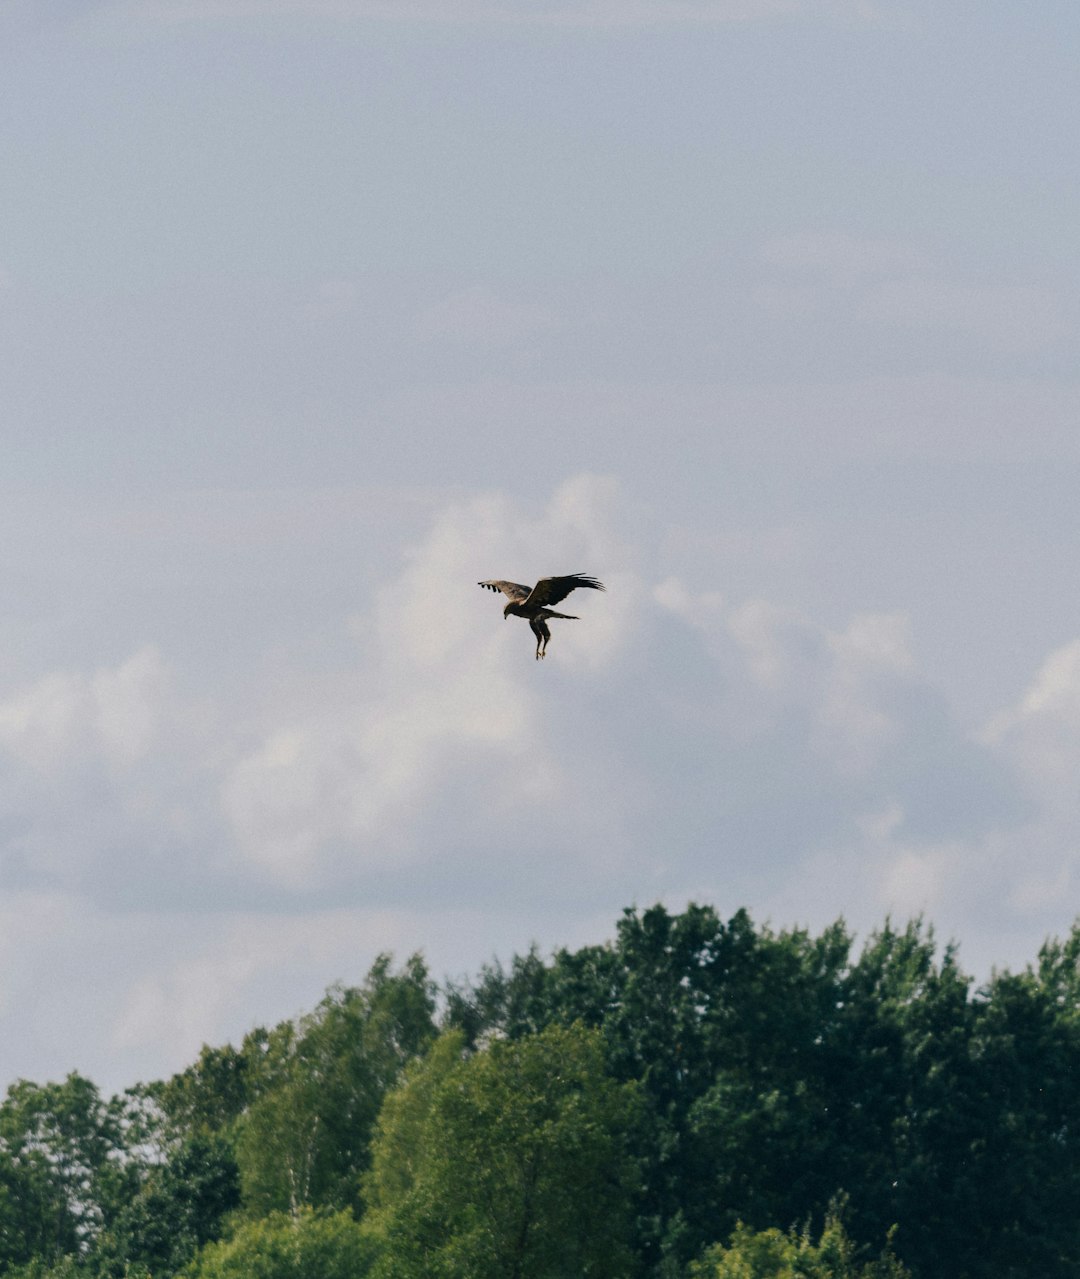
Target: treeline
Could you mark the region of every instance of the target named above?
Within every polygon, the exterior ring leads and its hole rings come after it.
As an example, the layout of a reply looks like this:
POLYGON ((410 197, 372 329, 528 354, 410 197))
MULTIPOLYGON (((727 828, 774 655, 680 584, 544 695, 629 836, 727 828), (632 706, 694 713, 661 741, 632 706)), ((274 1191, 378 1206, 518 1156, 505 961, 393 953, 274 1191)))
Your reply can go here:
POLYGON ((920 923, 880 929, 857 952, 840 922, 818 935, 755 926, 744 911, 725 922, 706 906, 671 914, 661 906, 624 912, 612 942, 542 957, 534 952, 485 968, 475 979, 436 988, 419 956, 398 969, 382 957, 359 988, 333 987, 310 1015, 249 1034, 239 1047, 207 1047, 185 1072, 108 1099, 78 1074, 59 1084, 15 1083, 0 1106, 0 1273, 27 1279, 362 1279, 565 1279, 570 1276, 712 1279, 802 1275, 824 1279, 1036 1279, 1080 1274, 1080 930, 1046 945, 1024 973, 999 973, 980 989, 920 923))

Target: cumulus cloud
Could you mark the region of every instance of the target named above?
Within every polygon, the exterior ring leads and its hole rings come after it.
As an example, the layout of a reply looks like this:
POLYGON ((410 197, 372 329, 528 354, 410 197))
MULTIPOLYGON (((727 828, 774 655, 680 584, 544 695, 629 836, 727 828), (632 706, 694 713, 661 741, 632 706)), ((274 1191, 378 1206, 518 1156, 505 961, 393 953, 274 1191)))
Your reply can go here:
MULTIPOLYGON (((294 675, 286 697, 253 681, 228 715, 182 693, 167 658, 153 648, 95 672, 54 672, 0 699, 0 914, 36 920, 42 936, 126 937, 100 950, 99 972, 109 971, 111 1051, 134 1062, 162 1037, 189 1046, 233 1023, 245 1001, 290 989, 299 1007, 342 972, 343 959, 358 947, 368 962, 383 937, 400 952, 447 934, 451 917, 492 920, 492 937, 445 944, 446 966, 460 970, 487 957, 502 935, 508 947, 573 938, 583 920, 606 918, 631 901, 702 899, 818 926, 842 912, 858 927, 923 909, 947 934, 1022 938, 1029 953, 1031 926, 1054 927, 1061 898, 1075 882, 1080 752, 1080 646, 1051 654, 1027 691, 980 733, 961 725, 920 669, 910 619, 902 612, 857 613, 832 626, 784 602, 726 591, 708 573, 674 574, 663 547, 652 543, 628 494, 613 480, 578 474, 537 499, 475 493, 447 503, 351 623, 354 657, 334 674, 294 675), (534 662, 532 633, 473 583, 489 575, 531 581, 553 571, 601 574, 609 592, 572 597, 582 621, 561 623, 544 664, 534 662), (305 972, 308 987, 288 986, 288 971, 305 972)), ((1 990, 11 1017, 28 981, 26 961, 1 990)), ((48 965, 76 966, 64 948, 48 965)))
MULTIPOLYGON (((903 613, 858 615, 834 630, 796 610, 759 599, 726 603, 717 592, 700 597, 675 578, 664 582, 654 596, 660 606, 693 626, 709 659, 695 674, 695 684, 713 691, 697 698, 677 727, 685 749, 668 798, 695 816, 679 832, 695 831, 699 843, 666 871, 711 900, 750 901, 776 921, 819 925, 841 913, 858 928, 870 927, 889 912, 901 917, 924 911, 950 934, 984 939, 978 920, 1007 916, 1034 881, 1031 864, 1016 859, 1017 842, 1028 838, 1032 809, 1013 760, 958 722, 918 668, 909 619, 903 613)), ((993 958, 982 945, 972 955, 977 964, 993 958)))
POLYGON ((845 884, 866 887, 873 905, 927 904, 945 878, 919 839, 934 834, 932 817, 918 812, 926 778, 911 763, 928 733, 937 747, 932 767, 954 781, 983 750, 948 722, 925 726, 926 692, 915 668, 906 616, 859 615, 837 632, 764 600, 728 603, 720 592, 670 576, 649 587, 642 549, 622 545, 615 529, 622 496, 611 483, 582 476, 562 486, 541 509, 488 496, 449 507, 355 630, 376 646, 365 684, 334 710, 272 733, 233 770, 224 792, 236 839, 255 868, 289 886, 364 878, 370 894, 423 896, 432 881, 448 907, 479 891, 502 903, 532 892, 537 910, 556 877, 579 903, 595 902, 598 874, 611 901, 694 894, 733 905, 760 897, 761 883, 824 863, 822 910, 838 910, 837 859, 856 843, 864 872, 845 875, 845 884), (581 627, 555 640, 545 669, 532 662, 530 636, 519 623, 503 624, 497 602, 460 590, 475 574, 538 577, 553 560, 565 568, 615 564, 608 590, 581 627), (888 829, 874 828, 869 812, 890 804, 888 829), (539 888, 529 845, 544 849, 539 888))
MULTIPOLYGON (((188 1065, 203 1043, 236 1042, 247 1030, 309 1011, 332 982, 360 983, 377 954, 390 953, 401 959, 421 948, 433 977, 460 976, 496 954, 508 956, 536 926, 527 903, 509 904, 495 916, 485 905, 444 906, 439 910, 350 906, 272 917, 245 911, 205 916, 148 917, 128 920, 128 934, 136 943, 106 957, 97 974, 105 996, 100 1002, 100 1061, 78 1063, 104 1086, 118 1087, 188 1065), (463 967, 463 939, 468 939, 470 968, 463 967)), ((611 924, 610 912, 587 913, 561 922, 546 940, 580 946, 605 935, 611 924)), ((80 921, 64 916, 65 927, 83 948, 110 922, 101 918, 80 921)), ((15 1074, 11 1045, 0 1040, 0 1072, 15 1074)), ((47 907, 38 908, 37 923, 49 918, 47 907)))
MULTIPOLYGON (((273 726, 255 748, 233 766, 221 792, 237 845, 250 864, 286 886, 390 872, 436 851, 426 846, 440 817, 442 841, 468 839, 488 849, 504 825, 519 819, 566 834, 588 807, 575 801, 576 782, 553 749, 529 631, 520 621, 504 627, 500 606, 473 585, 481 575, 530 578, 602 563, 616 568, 614 536, 608 522, 615 495, 611 482, 583 476, 561 486, 544 509, 522 510, 500 496, 474 498, 447 509, 392 582, 379 593, 373 612, 355 617, 352 629, 368 653, 363 675, 344 684, 331 703, 293 724, 273 726)), ((554 639, 544 668, 552 679, 580 680, 589 670, 617 661, 629 599, 614 591, 615 607, 608 612, 582 604, 589 623, 554 639)))
POLYGON ((160 727, 167 691, 168 674, 159 652, 149 647, 137 653, 114 670, 102 669, 90 676, 74 673, 54 673, 0 705, 0 747, 38 772, 54 772, 88 751, 99 753, 114 769, 125 769, 147 754, 160 727))
POLYGON ((301 994, 290 974, 304 973, 308 992, 346 975, 356 980, 355 962, 347 957, 360 936, 372 953, 396 947, 403 939, 395 917, 370 911, 334 910, 276 919, 271 929, 263 916, 237 912, 213 921, 209 930, 201 921, 187 921, 198 941, 195 945, 169 947, 166 954, 148 966, 119 992, 108 1038, 116 1052, 143 1051, 163 1042, 175 1045, 179 1060, 188 1060, 236 1014, 244 1015, 243 1002, 261 989, 277 987, 282 994, 292 988, 295 1007, 276 997, 281 1017, 299 1013, 301 994))
POLYGON ((177 691, 169 665, 155 648, 144 648, 116 666, 91 673, 54 672, 0 702, 0 820, 7 834, 0 852, 0 882, 19 885, 60 885, 103 897, 156 892, 155 879, 165 858, 170 864, 162 883, 176 872, 172 859, 191 860, 191 843, 207 839, 215 820, 208 814, 203 785, 214 755, 213 717, 203 700, 186 701, 177 691))
POLYGON ((1080 819, 1080 787, 1076 784, 1080 773, 1080 639, 1062 646, 1049 655, 1018 702, 992 718, 984 733, 985 740, 1014 761, 1041 807, 1080 819))
POLYGON ((894 797, 879 807, 868 807, 850 835, 807 859, 774 897, 771 908, 787 919, 801 909, 825 909, 841 879, 853 899, 863 901, 875 912, 902 917, 921 912, 938 925, 938 934, 962 940, 965 961, 984 976, 992 966, 1019 965, 1033 958, 1032 939, 1063 932, 1071 923, 1080 875, 1080 682, 1080 641, 1071 642, 1050 653, 1015 704, 995 714, 949 762, 913 727, 924 766, 920 791, 946 786, 960 800, 963 821, 939 826, 911 822, 912 790, 894 789, 894 797), (1004 790, 1011 795, 1004 807, 998 801, 1004 790))
POLYGON ((526 502, 498 494, 469 496, 447 506, 350 628, 357 647, 352 665, 332 677, 294 681, 288 700, 248 688, 244 713, 225 718, 178 696, 166 661, 153 649, 92 675, 54 673, 0 703, 0 749, 7 757, 5 873, 12 884, 73 882, 118 901, 224 893, 233 902, 271 899, 299 911, 335 896, 394 904, 426 891, 467 899, 486 879, 492 860, 515 850, 506 891, 615 891, 618 897, 676 891, 722 848, 737 849, 747 892, 756 866, 792 867, 821 849, 858 841, 861 821, 891 806, 899 813, 894 841, 947 843, 962 824, 987 829, 1013 820, 1018 804, 1009 758, 959 728, 915 667, 909 621, 902 613, 858 615, 836 630, 768 599, 728 599, 707 581, 652 574, 656 550, 622 530, 629 499, 614 481, 583 474, 563 482, 546 501, 526 502), (526 582, 561 570, 602 572, 609 593, 572 597, 582 621, 558 623, 546 663, 536 664, 529 629, 473 584, 481 577, 508 575, 526 582), (575 879, 543 876, 552 863, 574 868, 575 879))
POLYGON ((705 592, 694 598, 679 579, 670 579, 657 588, 656 601, 702 631, 712 652, 727 664, 729 683, 742 689, 743 706, 755 705, 750 718, 775 725, 797 712, 812 727, 806 745, 830 760, 838 772, 864 772, 873 767, 880 750, 899 730, 888 704, 892 693, 912 672, 909 619, 903 614, 857 616, 844 631, 830 632, 794 611, 757 598, 726 608, 719 593, 705 592))

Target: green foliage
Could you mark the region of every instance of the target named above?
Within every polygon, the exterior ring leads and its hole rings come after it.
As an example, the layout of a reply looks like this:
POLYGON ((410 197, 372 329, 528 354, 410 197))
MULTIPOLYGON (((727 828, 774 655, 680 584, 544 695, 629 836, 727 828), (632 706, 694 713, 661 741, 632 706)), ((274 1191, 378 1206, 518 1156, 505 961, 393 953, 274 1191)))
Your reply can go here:
POLYGON ((194 1135, 178 1147, 168 1161, 149 1170, 137 1193, 124 1202, 97 1241, 93 1259, 98 1275, 122 1277, 130 1274, 133 1266, 141 1266, 155 1274, 173 1274, 189 1261, 201 1246, 219 1237, 226 1217, 240 1206, 239 1174, 230 1144, 218 1135, 194 1135))
POLYGON ((679 916, 658 907, 624 913, 613 943, 558 954, 545 966, 535 954, 484 971, 476 986, 454 989, 447 1013, 476 1042, 495 1030, 511 1037, 579 1019, 603 1032, 608 1068, 616 1077, 641 1083, 646 1109, 639 1152, 645 1179, 635 1246, 656 1275, 675 1275, 716 1234, 727 1234, 740 1219, 756 1230, 822 1216, 837 1191, 850 1195, 848 1228, 859 1242, 879 1240, 897 1223, 896 1248, 906 1262, 928 1276, 946 1270, 953 1279, 984 1274, 984 1257, 997 1257, 995 1276, 1067 1275, 1080 1266, 1080 1226, 1067 1204, 1080 1200, 1080 1092, 1073 1083, 1080 1060, 1080 931, 1043 949, 1036 969, 1018 977, 1003 975, 975 994, 950 949, 939 955, 932 933, 918 920, 899 930, 887 923, 853 960, 850 937, 840 923, 815 938, 800 930, 774 934, 739 912, 724 924, 708 907, 692 906, 679 916))
POLYGON ((871 934, 856 957, 842 923, 814 937, 801 930, 773 933, 739 912, 725 923, 707 906, 673 914, 659 906, 625 912, 611 942, 543 958, 534 950, 445 991, 445 1025, 457 1031, 435 1040, 434 988, 419 957, 397 971, 382 957, 359 989, 332 988, 310 1016, 251 1032, 239 1047, 209 1048, 183 1073, 107 1101, 78 1074, 58 1084, 15 1083, 0 1106, 0 1275, 31 1279, 162 1279, 187 1267, 230 1266, 285 1265, 305 1240, 340 1234, 342 1265, 387 1276, 633 1275, 683 1279, 694 1257, 716 1274, 756 1274, 751 1265, 853 1264, 891 1235, 897 1258, 921 1279, 1069 1279, 1080 1271, 1080 924, 1062 941, 1049 941, 1026 972, 998 974, 979 991, 920 921, 871 934), (834 1222, 815 1243, 791 1225, 824 1220, 836 1195, 846 1195, 842 1257, 834 1222))
POLYGON ((775 1228, 755 1232, 741 1223, 737 1225, 728 1246, 714 1245, 701 1260, 690 1267, 691 1279, 907 1279, 910 1273, 887 1249, 878 1259, 865 1261, 835 1214, 829 1214, 818 1243, 814 1242, 808 1230, 783 1232, 775 1228))
POLYGON ((834 1005, 851 942, 839 924, 814 940, 802 931, 777 935, 756 928, 742 910, 725 925, 709 907, 691 906, 679 916, 657 906, 643 912, 625 911, 613 944, 559 952, 545 970, 533 956, 509 970, 487 969, 475 990, 459 990, 449 1012, 475 1035, 488 1024, 514 1037, 550 1022, 565 1024, 577 1019, 602 1029, 609 1069, 617 1078, 640 1083, 646 1106, 638 1149, 646 1181, 637 1224, 637 1246, 652 1268, 675 1274, 720 1228, 730 1230, 751 1197, 755 1222, 789 1222, 814 1209, 823 1211, 837 1184, 818 1160, 823 1145, 816 1120, 822 1105, 806 1088, 820 1053, 820 1024, 834 1005), (761 1140, 805 1151, 797 1168, 771 1166, 761 1140))
POLYGON ((912 1224, 907 1250, 920 1270, 944 1263, 960 1275, 981 1275, 979 1257, 995 1257, 995 1277, 1013 1279, 1036 1274, 1061 1279, 1076 1274, 1080 1260, 1080 1223, 1074 1207, 1080 1200, 1080 1091, 1076 1084, 1080 1052, 1080 1031, 1075 1012, 1043 969, 996 976, 972 1011, 970 1031, 962 1057, 963 1075, 935 1098, 936 1105, 905 1172, 911 1183, 904 1209, 912 1224))
POLYGON ((239 1117, 254 1098, 258 1085, 256 1069, 266 1037, 265 1032, 255 1031, 246 1038, 243 1049, 237 1050, 231 1045, 215 1048, 204 1045, 196 1062, 170 1080, 152 1085, 145 1090, 158 1105, 171 1130, 182 1134, 213 1133, 227 1128, 239 1117))
POLYGON ((349 1212, 316 1213, 309 1209, 302 1209, 295 1214, 272 1213, 264 1218, 243 1224, 229 1240, 207 1245, 183 1273, 184 1279, 363 1279, 370 1271, 375 1247, 349 1212))
POLYGON ((614 1083, 605 1072, 599 1034, 576 1026, 556 1027, 510 1042, 496 1042, 475 1056, 464 1056, 461 1035, 444 1035, 425 1061, 410 1071, 402 1088, 388 1097, 375 1135, 373 1169, 365 1181, 370 1228, 384 1248, 375 1272, 382 1279, 559 1279, 566 1275, 627 1277, 636 1271, 628 1240, 636 1170, 627 1150, 627 1138, 639 1118, 636 1088, 614 1083))
MULTIPOLYGON (((68 1255, 58 1259, 54 1264, 48 1265, 38 1257, 22 1265, 3 1271, 4 1279, 88 1279, 90 1272, 85 1269, 74 1256, 68 1255)), ((124 1279, 153 1279, 149 1272, 139 1269, 128 1272, 124 1279)))
POLYGON ((0 1108, 0 1265, 15 1266, 35 1259, 50 1265, 66 1254, 82 1253, 92 1244, 111 1205, 128 1195, 134 1182, 124 1160, 123 1102, 103 1100, 93 1082, 73 1073, 64 1082, 39 1085, 22 1079, 11 1086, 0 1108))
POLYGON ((710 1088, 694 1104, 690 1113, 691 1136, 710 1166, 711 1210, 723 1232, 732 1228, 736 1216, 756 1226, 797 1221, 808 1213, 822 1214, 835 1191, 846 1190, 851 1194, 851 1221, 861 1239, 881 1238, 898 1216, 902 1192, 900 1175, 937 1089, 956 1083, 955 1061, 949 1070, 949 1054, 965 1040, 969 988, 950 958, 936 965, 933 941, 916 922, 899 934, 888 927, 871 938, 856 964, 813 963, 813 945, 798 933, 786 938, 790 957, 801 955, 802 977, 772 971, 768 1019, 751 1033, 744 1051, 723 1061, 710 1088))
POLYGON ((265 1040, 262 1059, 251 1072, 262 1078, 262 1091, 238 1122, 236 1147, 246 1210, 257 1216, 272 1211, 295 1211, 303 1206, 358 1207, 359 1180, 368 1163, 370 1136, 383 1099, 409 1061, 423 1052, 434 1037, 434 990, 421 959, 414 955, 399 974, 391 973, 389 956, 380 957, 361 988, 332 988, 315 1011, 294 1028, 286 1025, 265 1040))

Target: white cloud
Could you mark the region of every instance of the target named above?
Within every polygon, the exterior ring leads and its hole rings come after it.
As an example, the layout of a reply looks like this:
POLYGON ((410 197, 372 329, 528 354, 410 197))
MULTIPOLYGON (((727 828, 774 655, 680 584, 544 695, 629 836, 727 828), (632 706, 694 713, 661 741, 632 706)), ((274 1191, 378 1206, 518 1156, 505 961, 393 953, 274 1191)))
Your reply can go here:
MULTIPOLYGON (((346 974, 356 981, 354 950, 360 937, 367 956, 398 946, 403 939, 395 918, 375 912, 340 910, 277 918, 269 928, 265 917, 247 914, 228 915, 216 922, 209 937, 199 924, 200 945, 185 948, 169 947, 173 953, 158 961, 129 984, 122 994, 110 1030, 110 1043, 117 1052, 143 1051, 165 1043, 179 1063, 193 1058, 203 1043, 215 1041, 229 1023, 252 1016, 245 1003, 256 996, 263 998, 268 987, 289 988, 288 974, 303 972, 313 991, 346 974)), ((303 1011, 276 1003, 279 1017, 303 1011)))
POLYGON ((871 768, 881 751, 894 741, 899 730, 893 712, 881 703, 889 701, 888 692, 915 672, 910 650, 910 622, 905 614, 856 616, 845 631, 827 636, 827 646, 832 657, 831 670, 819 718, 821 735, 846 772, 860 774, 871 768))
POLYGON ((1080 643, 1079 639, 1061 647, 1050 654, 1017 704, 994 716, 984 732, 985 740, 1012 758, 1043 805, 1080 818, 1080 720, 1080 643))
POLYGON ((1080 721, 1080 641, 1074 641, 1049 655, 1020 704, 1017 718, 1032 719, 1042 716, 1050 716, 1072 722, 1080 721))
POLYGON ((914 676, 908 617, 902 614, 856 616, 844 631, 832 632, 795 612, 755 599, 730 610, 726 628, 743 656, 748 673, 771 705, 774 724, 797 710, 810 727, 807 746, 827 760, 830 768, 842 775, 864 775, 875 767, 882 751, 891 745, 901 731, 896 703, 903 704, 903 688, 914 676))
MULTIPOLYGON (((308 679, 294 671, 287 698, 252 681, 231 716, 211 716, 178 693, 168 663, 152 648, 94 674, 52 673, 0 702, 0 812, 9 910, 32 900, 39 941, 16 929, 23 975, 8 979, 8 1016, 23 1005, 36 954, 92 904, 70 941, 116 932, 128 937, 102 952, 110 977, 112 1052, 134 1063, 163 1037, 187 1051, 238 1022, 246 1003, 286 987, 293 967, 308 975, 292 1013, 338 975, 352 929, 365 930, 367 959, 379 937, 411 950, 455 912, 517 919, 514 946, 627 903, 700 895, 817 926, 841 912, 861 927, 923 909, 949 934, 987 937, 987 923, 1055 927, 1062 896, 1076 880, 1076 777, 1080 762, 1080 647, 1052 653, 1024 695, 975 741, 920 672, 905 613, 856 613, 834 626, 783 603, 722 593, 708 575, 675 576, 662 547, 649 546, 629 497, 614 481, 579 474, 537 502, 480 494, 447 504, 352 623, 356 654, 342 671, 308 679), (582 570, 602 574, 609 591, 571 597, 582 621, 561 624, 543 665, 534 662, 531 632, 474 583, 490 575, 530 581, 549 572, 582 570)), ((74 965, 66 949, 48 964, 74 965)))
POLYGON ((0 704, 0 746, 15 758, 42 772, 54 771, 86 751, 99 752, 116 770, 131 766, 150 751, 170 700, 169 673, 158 651, 152 648, 144 648, 114 670, 103 669, 90 676, 73 673, 55 673, 0 704))
MULTIPOLYGON (((1065 932, 1076 913, 1075 889, 1080 875, 1080 640, 1051 652, 1015 705, 995 715, 976 740, 999 765, 998 782, 1027 797, 1027 802, 1003 813, 995 811, 993 776, 988 774, 984 787, 965 796, 965 824, 954 838, 925 837, 912 829, 909 808, 913 792, 903 802, 895 797, 854 821, 851 843, 821 850, 788 880, 771 907, 787 918, 814 902, 821 912, 836 904, 838 883, 863 909, 848 913, 867 927, 867 905, 878 915, 888 912, 899 918, 923 912, 941 936, 962 939, 964 961, 984 976, 992 966, 1019 965, 1035 957, 1032 939, 1065 932)), ((929 751, 926 781, 934 783, 929 751)))
POLYGON ((886 912, 904 918, 922 914, 932 918, 936 910, 940 907, 945 876, 945 867, 949 854, 949 848, 933 847, 903 850, 895 854, 885 869, 878 897, 886 912))
POLYGON ((223 804, 243 856, 279 882, 293 887, 350 876, 358 865, 407 865, 425 852, 420 843, 450 777, 486 812, 487 843, 513 814, 534 812, 538 819, 554 797, 574 790, 549 742, 539 680, 560 668, 568 676, 612 661, 623 643, 633 592, 616 593, 613 612, 583 602, 576 631, 554 635, 544 667, 534 663, 532 634, 517 618, 504 625, 500 603, 474 586, 480 577, 511 575, 514 581, 613 561, 614 538, 606 524, 615 498, 610 482, 581 476, 562 485, 543 511, 522 513, 501 497, 480 497, 452 507, 438 519, 429 537, 409 554, 404 570, 380 592, 372 615, 354 620, 354 633, 373 643, 363 681, 347 680, 334 700, 300 722, 270 727, 259 744, 233 767, 223 786, 223 804))
POLYGON ((724 602, 723 596, 717 591, 704 591, 692 593, 687 584, 678 577, 672 576, 663 580, 653 589, 653 598, 661 607, 674 613, 690 625, 708 628, 722 613, 724 602))
POLYGON ((790 694, 796 696, 809 691, 816 683, 816 674, 820 668, 823 634, 806 625, 797 613, 762 600, 752 600, 733 609, 728 620, 728 629, 745 656, 749 673, 761 688, 773 694, 790 694))
POLYGON ((205 700, 186 700, 177 693, 169 666, 155 648, 145 648, 114 668, 103 668, 91 674, 54 671, 0 703, 0 820, 7 832, 0 854, 0 884, 51 886, 104 898, 169 896, 169 885, 190 875, 193 862, 209 860, 216 846, 216 816, 207 802, 206 781, 223 749, 212 712, 205 700))
MULTIPOLYGON (((135 1077, 117 1073, 115 1061, 145 1061, 143 1078, 156 1077, 188 1065, 204 1043, 236 1042, 250 1029, 309 1011, 331 983, 359 984, 377 955, 390 952, 400 961, 421 947, 433 977, 473 975, 484 961, 526 946, 535 921, 526 909, 509 905, 495 917, 487 908, 442 906, 434 910, 338 908, 277 917, 241 912, 202 918, 95 920, 95 926, 123 926, 137 934, 154 928, 160 943, 148 948, 137 975, 128 970, 106 972, 109 1011, 103 1018, 102 1054, 110 1060, 103 1082, 108 1086, 126 1086, 135 1077)), ((608 915, 589 914, 564 922, 550 940, 579 946, 605 936, 612 923, 608 915)))
MULTIPOLYGON (((351 629, 359 646, 351 670, 307 682, 294 677, 288 699, 248 689, 246 710, 230 724, 178 698, 164 659, 152 649, 95 675, 54 674, 0 703, 0 746, 7 750, 6 815, 19 832, 8 841, 9 874, 62 878, 144 901, 166 882, 188 894, 225 883, 242 896, 272 891, 295 899, 378 892, 397 900, 432 872, 458 879, 464 897, 475 868, 513 836, 577 861, 585 878, 607 865, 625 886, 674 883, 732 821, 741 832, 760 822, 762 845, 791 864, 857 829, 869 810, 901 813, 888 846, 917 859, 923 847, 947 845, 967 805, 985 805, 980 830, 992 827, 1014 771, 1040 767, 1049 734, 975 742, 947 716, 915 666, 908 618, 902 613, 857 615, 837 629, 764 599, 729 601, 707 581, 662 576, 650 587, 647 548, 627 544, 620 530, 628 499, 614 482, 582 474, 561 484, 546 503, 532 505, 496 495, 470 497, 445 508, 351 629), (473 584, 481 577, 509 575, 527 582, 552 571, 602 571, 609 593, 573 596, 581 621, 557 624, 546 663, 534 662, 531 632, 473 584), (656 847, 679 831, 673 850, 657 863, 656 847), (687 841, 677 809, 699 834, 687 841), (652 864, 662 881, 635 878, 652 864)), ((1051 660, 1023 704, 1024 723, 1080 702, 1080 659, 1067 652, 1051 660)), ((1068 754, 1055 774, 1063 783, 1077 755, 1068 754)))
MULTIPOLYGON (((714 714, 703 697, 695 715, 710 728, 695 735, 695 756, 715 759, 710 781, 717 797, 705 822, 717 848, 738 847, 741 855, 726 876, 738 875, 751 845, 760 866, 744 895, 775 920, 820 926, 842 912, 856 928, 873 927, 888 912, 899 918, 922 912, 941 923, 944 935, 971 938, 970 960, 985 972, 996 956, 982 920, 994 919, 995 939, 1001 938, 1002 920, 1054 923, 1044 885, 1061 882, 1061 867, 1071 859, 1065 829, 1040 829, 1024 797, 1016 759, 957 724, 915 663, 910 621, 903 613, 858 615, 834 630, 792 609, 758 599, 726 606, 715 592, 706 604, 679 579, 668 579, 655 592, 659 604, 706 635, 720 694, 714 714), (769 890, 767 867, 775 867, 776 886, 769 890)), ((680 793, 684 810, 710 811, 705 791, 680 793)), ((1010 936, 997 961, 1015 962, 1017 951, 1010 936)))

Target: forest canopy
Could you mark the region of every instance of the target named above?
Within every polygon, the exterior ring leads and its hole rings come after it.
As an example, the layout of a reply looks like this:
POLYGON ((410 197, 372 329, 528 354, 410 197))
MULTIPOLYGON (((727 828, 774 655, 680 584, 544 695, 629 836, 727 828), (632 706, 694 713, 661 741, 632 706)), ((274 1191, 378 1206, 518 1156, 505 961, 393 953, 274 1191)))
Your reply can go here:
POLYGON ((462 981, 436 984, 419 954, 397 967, 382 955, 359 987, 334 986, 306 1016, 250 1032, 239 1045, 207 1046, 183 1072, 108 1098, 77 1072, 61 1082, 16 1081, 0 1106, 0 1274, 29 1279, 212 1278, 559 1279, 568 1275, 670 1279, 867 1279, 1070 1276, 1080 1272, 1080 929, 1047 943, 1022 973, 1001 972, 979 987, 921 921, 884 925, 857 948, 846 926, 773 932, 741 911, 725 922, 707 905, 624 911, 609 942, 542 956, 534 949, 462 981))

